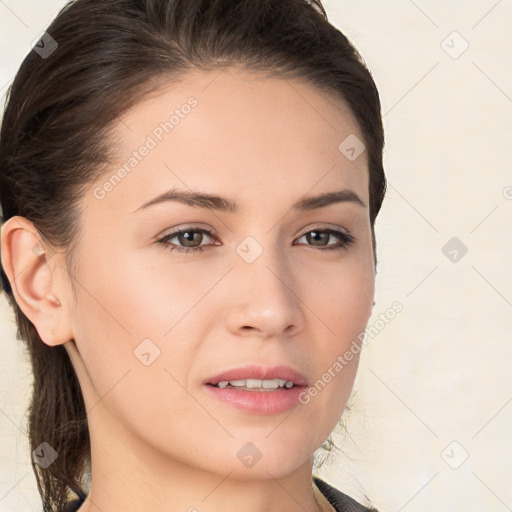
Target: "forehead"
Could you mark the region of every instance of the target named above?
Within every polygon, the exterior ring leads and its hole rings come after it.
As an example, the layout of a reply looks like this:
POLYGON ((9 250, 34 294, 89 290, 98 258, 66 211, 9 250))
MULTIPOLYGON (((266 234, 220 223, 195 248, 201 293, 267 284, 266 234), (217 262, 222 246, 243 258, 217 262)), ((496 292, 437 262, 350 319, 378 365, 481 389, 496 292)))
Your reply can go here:
POLYGON ((117 145, 119 159, 100 180, 100 184, 113 177, 107 198, 111 202, 122 200, 131 211, 154 195, 176 186, 239 198, 239 202, 259 194, 259 205, 289 196, 294 202, 309 191, 318 192, 346 187, 352 189, 366 202, 368 183, 367 157, 365 151, 356 159, 347 158, 343 141, 362 141, 363 136, 348 106, 340 99, 318 90, 309 83, 275 77, 233 68, 219 70, 191 72, 178 82, 163 82, 161 87, 123 115, 112 132, 117 145))

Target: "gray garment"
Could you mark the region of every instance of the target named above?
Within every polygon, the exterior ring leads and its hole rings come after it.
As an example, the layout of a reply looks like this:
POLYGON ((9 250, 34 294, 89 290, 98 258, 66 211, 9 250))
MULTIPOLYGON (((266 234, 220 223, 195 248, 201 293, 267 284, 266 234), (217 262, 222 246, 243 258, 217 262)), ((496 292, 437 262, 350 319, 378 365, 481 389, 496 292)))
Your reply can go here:
POLYGON ((337 512, 379 512, 374 508, 368 508, 362 505, 349 496, 343 493, 320 478, 314 476, 313 479, 317 487, 326 498, 329 503, 335 508, 337 512))

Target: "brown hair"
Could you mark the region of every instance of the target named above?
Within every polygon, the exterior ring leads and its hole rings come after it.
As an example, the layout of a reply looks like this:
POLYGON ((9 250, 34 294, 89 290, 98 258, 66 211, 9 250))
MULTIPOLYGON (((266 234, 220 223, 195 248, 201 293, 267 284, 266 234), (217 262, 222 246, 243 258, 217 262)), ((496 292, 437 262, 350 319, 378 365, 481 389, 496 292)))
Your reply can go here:
MULTIPOLYGON (((166 81, 179 79, 192 69, 211 70, 235 65, 285 78, 302 79, 335 98, 345 100, 363 133, 369 165, 369 209, 375 265, 376 255, 374 224, 386 191, 386 182, 382 162, 384 140, 379 96, 375 83, 357 51, 342 33, 329 23, 321 0, 74 0, 64 7, 47 29, 41 44, 26 56, 9 88, 0 133, 0 199, 3 223, 16 214, 30 220, 49 247, 64 249, 68 271, 73 275, 73 253, 78 243, 80 220, 77 204, 85 188, 102 175, 116 153, 110 132, 118 117, 166 81)), ((32 461, 45 512, 60 508, 66 503, 68 490, 84 497, 83 480, 90 462, 90 443, 86 412, 80 386, 66 350, 62 345, 51 347, 42 342, 37 331, 15 301, 10 284, 2 268, 1 275, 3 288, 15 313, 19 336, 26 344, 34 374, 33 392, 29 409, 29 437, 32 451, 45 441, 59 453, 57 459, 45 470, 32 461)))

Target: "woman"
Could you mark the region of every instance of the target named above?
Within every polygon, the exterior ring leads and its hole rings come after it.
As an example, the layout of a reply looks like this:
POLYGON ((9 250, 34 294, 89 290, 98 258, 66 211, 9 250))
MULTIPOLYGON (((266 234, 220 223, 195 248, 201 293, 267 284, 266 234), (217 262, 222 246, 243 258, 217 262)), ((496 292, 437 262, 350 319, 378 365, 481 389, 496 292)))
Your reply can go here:
POLYGON ((329 444, 353 387, 364 330, 373 306, 376 261, 374 223, 387 188, 382 163, 383 135, 378 90, 354 47, 328 20, 319 0, 76 0, 63 9, 24 61, 10 89, 0 136, 3 283, 31 357, 35 382, 28 423, 33 463, 44 510, 115 511, 214 511, 371 510, 312 474, 315 452, 329 444))

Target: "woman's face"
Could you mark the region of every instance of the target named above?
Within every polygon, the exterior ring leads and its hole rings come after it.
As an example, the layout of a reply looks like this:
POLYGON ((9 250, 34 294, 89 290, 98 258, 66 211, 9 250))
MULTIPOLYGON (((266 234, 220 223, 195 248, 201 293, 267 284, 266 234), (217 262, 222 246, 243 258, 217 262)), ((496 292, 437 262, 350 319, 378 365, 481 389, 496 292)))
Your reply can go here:
MULTIPOLYGON (((369 320, 374 296, 374 266, 368 205, 368 166, 361 133, 347 107, 301 82, 266 78, 231 68, 221 72, 197 72, 151 96, 120 118, 115 133, 120 142, 120 160, 87 191, 82 201, 81 232, 75 279, 76 309, 69 320, 75 340, 66 344, 81 381, 92 431, 108 429, 112 439, 133 439, 169 459, 212 472, 250 478, 283 476, 305 464, 337 424, 350 394, 358 364, 359 336, 369 320), (212 387, 218 374, 249 365, 265 369, 284 365, 302 375, 307 385, 316 389, 247 390, 212 387), (168 191, 223 197, 219 200, 163 200, 143 206, 168 191), (337 201, 312 204, 306 199, 345 190, 337 201), (350 361, 343 355, 349 350, 354 355, 350 361), (229 200, 237 208, 222 208, 229 200)), ((299 381, 279 370, 267 376, 299 381)), ((234 380, 243 380, 244 369, 234 380)))

